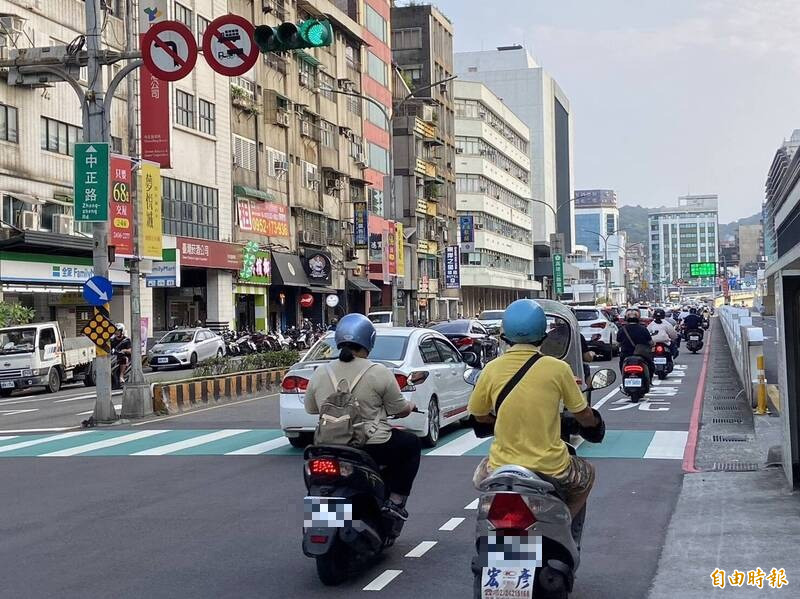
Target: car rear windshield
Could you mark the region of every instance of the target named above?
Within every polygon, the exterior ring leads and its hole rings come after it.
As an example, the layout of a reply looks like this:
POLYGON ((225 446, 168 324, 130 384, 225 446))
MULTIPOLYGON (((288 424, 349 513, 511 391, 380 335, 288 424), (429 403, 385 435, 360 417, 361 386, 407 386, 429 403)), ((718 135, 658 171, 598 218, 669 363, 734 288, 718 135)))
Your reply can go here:
POLYGON ((576 310, 575 313, 578 321, 589 321, 596 320, 599 318, 597 310, 576 310))
POLYGON ((368 316, 371 322, 376 323, 387 323, 391 322, 391 313, 375 313, 368 316))
POLYGON ((459 320, 457 321, 444 322, 433 326, 431 328, 446 335, 459 334, 467 334, 470 322, 466 320, 459 320))
POLYGON ((503 310, 497 310, 495 311, 485 311, 481 312, 478 318, 480 320, 501 320, 503 316, 504 312, 503 310))
MULTIPOLYGON (((407 336, 390 335, 382 335, 378 334, 376 338, 374 347, 368 356, 372 360, 403 361, 408 340, 407 336)), ((339 354, 339 350, 335 347, 333 336, 325 338, 317 345, 311 349, 304 359, 306 361, 332 360, 338 358, 339 354)))
POLYGON ((173 331, 164 336, 159 343, 184 343, 191 342, 194 337, 194 331, 173 331))

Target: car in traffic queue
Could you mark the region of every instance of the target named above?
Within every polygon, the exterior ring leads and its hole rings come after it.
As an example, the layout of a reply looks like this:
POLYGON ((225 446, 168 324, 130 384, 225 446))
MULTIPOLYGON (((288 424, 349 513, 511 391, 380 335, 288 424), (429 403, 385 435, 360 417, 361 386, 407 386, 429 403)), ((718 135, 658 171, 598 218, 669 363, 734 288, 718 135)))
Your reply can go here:
POLYGON ((478 315, 477 319, 487 330, 492 335, 498 334, 501 332, 502 324, 502 318, 505 310, 484 310, 478 315))
MULTIPOLYGON (((376 328, 375 344, 369 355, 370 360, 382 364, 392 371, 405 399, 413 401, 422 413, 413 413, 407 417, 391 421, 393 426, 406 429, 418 435, 425 446, 432 447, 437 444, 441 429, 466 417, 469 397, 473 388, 463 379, 467 366, 455 346, 442 334, 429 329, 405 327, 376 328)), ((298 363, 294 364, 283 378, 280 394, 280 427, 294 447, 304 447, 311 444, 319 415, 308 414, 304 408, 305 390, 316 369, 338 358, 339 352, 335 345, 333 332, 329 332, 318 341, 298 363)))
POLYGON ((574 306, 574 311, 580 326, 580 330, 589 348, 607 360, 611 360, 618 349, 618 327, 604 312, 601 308, 590 306, 574 306))
POLYGON ((445 335, 456 347, 460 351, 470 351, 476 354, 480 360, 481 364, 485 364, 499 355, 499 342, 477 319, 459 319, 440 322, 430 326, 430 328, 445 335))
POLYGON ((208 359, 225 355, 225 343, 223 339, 207 328, 189 328, 173 330, 165 334, 151 349, 148 353, 148 362, 151 368, 155 371, 163 368, 186 367, 194 368, 198 363, 208 359))

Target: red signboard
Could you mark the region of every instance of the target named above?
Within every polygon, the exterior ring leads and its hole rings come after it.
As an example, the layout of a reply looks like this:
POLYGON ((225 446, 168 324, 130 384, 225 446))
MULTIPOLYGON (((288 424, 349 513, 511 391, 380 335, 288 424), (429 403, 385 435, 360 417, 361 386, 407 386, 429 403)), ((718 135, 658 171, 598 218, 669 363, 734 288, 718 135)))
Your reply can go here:
POLYGON ((200 239, 177 237, 177 243, 180 254, 180 262, 182 267, 218 268, 237 271, 242 269, 242 245, 200 239))
POLYGON ((388 226, 388 234, 387 249, 386 247, 388 258, 388 272, 392 275, 396 275, 396 229, 394 221, 389 221, 388 226))
POLYGON ((314 301, 313 295, 308 293, 300 295, 299 302, 302 308, 308 308, 313 307, 314 301))
POLYGON ((146 68, 142 65, 140 75, 141 154, 143 159, 157 163, 163 168, 170 168, 171 164, 170 149, 169 83, 160 80, 151 74, 146 68))
POLYGON ((133 199, 131 195, 131 159, 125 156, 112 155, 110 159, 111 191, 110 197, 109 244, 115 247, 115 256, 129 258, 134 257, 133 216, 133 199))
POLYGON ((239 225, 240 229, 257 233, 267 236, 289 237, 288 208, 279 204, 243 198, 238 198, 237 205, 239 217, 239 225))

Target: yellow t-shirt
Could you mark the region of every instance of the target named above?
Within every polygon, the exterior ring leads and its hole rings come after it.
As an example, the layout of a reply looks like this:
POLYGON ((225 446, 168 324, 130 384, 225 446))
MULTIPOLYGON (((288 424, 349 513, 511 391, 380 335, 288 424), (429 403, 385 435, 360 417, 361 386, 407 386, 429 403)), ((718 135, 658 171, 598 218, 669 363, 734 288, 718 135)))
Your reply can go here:
MULTIPOLYGON (((565 444, 560 437, 560 400, 573 413, 581 411, 587 407, 587 403, 568 364, 551 356, 542 356, 505 399, 495 426, 495 437, 489 453, 489 463, 492 468, 513 464, 522 466, 549 475, 561 474, 569 464, 569 455, 565 444)), ((519 344, 512 347, 506 353, 486 365, 469 400, 469 413, 478 416, 484 416, 493 412, 496 400, 505 385, 523 365, 538 349, 532 345, 519 344)))

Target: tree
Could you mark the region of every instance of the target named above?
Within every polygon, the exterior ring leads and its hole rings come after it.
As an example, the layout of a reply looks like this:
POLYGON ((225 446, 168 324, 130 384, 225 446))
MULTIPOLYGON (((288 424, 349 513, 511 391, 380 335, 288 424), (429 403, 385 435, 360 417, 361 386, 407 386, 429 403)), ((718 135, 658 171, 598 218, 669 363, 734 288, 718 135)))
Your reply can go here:
POLYGON ((35 316, 35 312, 33 308, 29 308, 16 303, 0 302, 0 327, 27 324, 32 321, 35 316))

